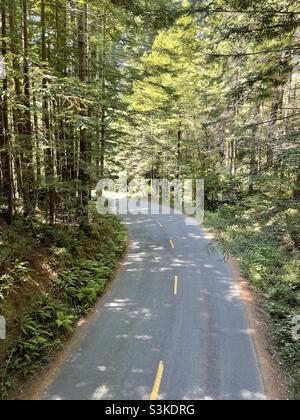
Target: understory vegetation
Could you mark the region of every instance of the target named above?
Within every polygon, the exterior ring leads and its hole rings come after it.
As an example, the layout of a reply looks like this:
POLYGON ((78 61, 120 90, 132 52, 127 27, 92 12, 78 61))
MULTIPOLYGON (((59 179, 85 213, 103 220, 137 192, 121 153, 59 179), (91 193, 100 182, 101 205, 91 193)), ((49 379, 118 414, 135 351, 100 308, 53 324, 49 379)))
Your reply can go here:
POLYGON ((22 224, 16 223, 13 228, 1 225, 0 272, 0 311, 7 319, 7 340, 0 342, 0 395, 2 399, 7 397, 10 389, 29 375, 36 373, 38 369, 50 359, 53 352, 62 346, 66 338, 73 330, 78 319, 88 313, 98 297, 102 294, 111 278, 127 244, 127 233, 117 217, 108 215, 100 217, 92 210, 93 218, 90 224, 90 231, 88 235, 84 234, 81 229, 75 226, 67 228, 60 226, 50 227, 43 224, 35 224, 35 234, 25 232, 22 224))
POLYGON ((230 254, 240 263, 243 276, 250 281, 254 288, 263 294, 263 306, 271 325, 273 340, 269 347, 277 361, 291 378, 291 396, 296 399, 300 399, 300 342, 294 340, 292 334, 294 317, 299 315, 300 299, 300 265, 298 244, 300 239, 300 211, 294 208, 293 202, 287 203, 277 202, 271 208, 269 198, 260 196, 260 201, 253 206, 253 201, 258 197, 241 199, 238 204, 226 204, 221 206, 215 211, 207 211, 205 224, 217 234, 215 243, 210 246, 212 252, 221 250, 227 258, 230 254))

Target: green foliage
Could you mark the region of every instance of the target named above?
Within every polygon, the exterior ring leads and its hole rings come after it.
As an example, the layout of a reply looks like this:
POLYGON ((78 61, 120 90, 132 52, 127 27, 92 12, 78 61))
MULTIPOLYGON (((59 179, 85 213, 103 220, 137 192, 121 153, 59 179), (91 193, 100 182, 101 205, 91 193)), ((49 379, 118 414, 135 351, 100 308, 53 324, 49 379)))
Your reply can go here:
POLYGON ((72 331, 74 322, 74 316, 72 315, 66 315, 64 312, 60 311, 56 313, 57 320, 56 318, 56 322, 57 326, 64 329, 65 331, 70 332, 72 331))
POLYGON ((275 207, 270 206, 270 201, 266 202, 261 198, 254 206, 253 200, 257 199, 253 197, 235 205, 224 205, 216 212, 206 212, 206 225, 212 228, 217 234, 216 245, 211 244, 210 250, 221 252, 225 255, 232 254, 241 264, 243 273, 257 289, 264 293, 266 307, 270 315, 273 329, 273 349, 275 354, 279 355, 281 360, 294 379, 292 392, 295 398, 299 398, 298 391, 299 387, 297 374, 300 368, 300 342, 292 340, 292 321, 295 315, 299 315, 300 301, 300 262, 298 253, 293 242, 293 253, 286 245, 286 237, 294 231, 296 224, 298 232, 300 228, 299 218, 291 224, 288 215, 298 215, 298 210, 285 209, 281 206, 275 207))
POLYGON ((23 282, 26 282, 30 280, 31 278, 31 271, 28 266, 28 262, 21 261, 17 259, 14 263, 12 271, 16 280, 23 282))
MULTIPOLYGON (((0 275, 0 302, 1 314, 5 315, 8 320, 17 320, 20 315, 18 325, 9 321, 8 326, 8 336, 5 361, 0 364, 0 396, 6 399, 8 390, 17 380, 33 374, 45 363, 49 360, 52 352, 61 347, 65 337, 73 331, 77 319, 88 311, 103 292, 114 271, 116 265, 123 253, 127 242, 127 234, 119 219, 114 216, 101 217, 91 208, 92 217, 90 234, 86 235, 76 226, 68 230, 60 227, 36 226, 40 242, 43 246, 47 245, 52 251, 52 264, 57 270, 57 275, 47 287, 48 293, 35 292, 26 303, 24 296, 22 302, 21 314, 17 315, 20 310, 17 297, 35 285, 39 280, 36 271, 24 260, 27 252, 31 253, 32 249, 23 250, 11 264, 8 274, 0 275)), ((9 262, 14 259, 10 255, 9 262)))
POLYGON ((92 260, 78 261, 78 266, 72 268, 60 274, 59 278, 57 282, 66 300, 70 302, 75 307, 84 312, 88 310, 95 301, 98 295, 102 293, 109 279, 110 270, 92 260))
POLYGON ((24 227, 18 218, 13 226, 9 228, 1 230, 0 243, 0 269, 8 265, 12 262, 16 262, 18 259, 22 265, 21 257, 24 255, 24 250, 34 247, 37 243, 36 239, 29 234, 24 233, 24 227))
POLYGON ((15 290, 14 287, 14 280, 11 275, 7 274, 5 274, 0 276, 0 309, 5 297, 7 297, 15 290))
POLYGON ((48 295, 42 295, 35 303, 35 309, 32 309, 22 315, 20 322, 20 334, 8 351, 9 355, 7 362, 3 370, 4 380, 1 391, 2 395, 6 392, 5 385, 7 377, 23 377, 34 374, 39 367, 48 360, 51 353, 54 348, 58 348, 61 344, 61 335, 57 327, 61 327, 65 331, 70 332, 74 323, 75 317, 71 312, 71 308, 59 301, 55 300, 48 295))

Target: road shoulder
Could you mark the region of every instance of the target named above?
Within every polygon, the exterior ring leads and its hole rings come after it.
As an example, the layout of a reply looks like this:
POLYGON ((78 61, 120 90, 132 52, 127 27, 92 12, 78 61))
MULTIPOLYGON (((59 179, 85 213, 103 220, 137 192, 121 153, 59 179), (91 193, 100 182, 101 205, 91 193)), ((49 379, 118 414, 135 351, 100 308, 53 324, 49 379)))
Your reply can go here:
POLYGON ((288 379, 280 367, 278 362, 271 354, 269 350, 272 339, 272 335, 270 329, 270 325, 271 321, 268 315, 264 310, 263 299, 251 286, 247 280, 243 278, 239 264, 233 258, 229 258, 229 263, 238 287, 240 295, 245 307, 253 341, 257 356, 268 401, 269 400, 288 400, 288 379))

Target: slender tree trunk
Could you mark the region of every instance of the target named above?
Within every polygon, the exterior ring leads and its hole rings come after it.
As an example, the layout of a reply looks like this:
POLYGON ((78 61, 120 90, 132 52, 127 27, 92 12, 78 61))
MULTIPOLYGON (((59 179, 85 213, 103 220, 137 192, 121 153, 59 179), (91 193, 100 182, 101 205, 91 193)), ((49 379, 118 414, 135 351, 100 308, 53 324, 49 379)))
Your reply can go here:
MULTIPOLYGON (((252 139, 250 145, 250 158, 249 179, 249 188, 248 192, 250 196, 254 194, 254 182, 259 170, 259 158, 257 155, 258 148, 257 145, 257 139, 258 127, 254 127, 252 131, 252 139)), ((256 115, 259 116, 260 114, 260 108, 261 110, 260 104, 257 104, 256 111, 256 115)))
POLYGON ((236 140, 232 140, 230 144, 230 176, 233 178, 235 176, 236 172, 236 153, 237 151, 236 140))
POLYGON ((182 130, 181 123, 180 121, 179 126, 177 133, 177 179, 179 179, 181 174, 181 154, 182 136, 182 130))
POLYGON ((256 153, 256 149, 254 146, 252 150, 251 149, 250 167, 249 186, 248 194, 251 195, 255 194, 254 193, 254 181, 255 177, 257 174, 257 166, 256 153))
POLYGON ((298 202, 300 202, 300 163, 299 163, 296 168, 296 179, 294 188, 293 193, 293 199, 298 202))
MULTIPOLYGON (((88 116, 88 111, 86 105, 81 102, 80 116, 82 120, 80 130, 80 145, 79 168, 79 197, 81 208, 80 221, 81 227, 86 228, 88 225, 88 215, 89 193, 89 170, 88 166, 89 158, 89 148, 88 133, 86 125, 86 120, 88 116)), ((83 6, 79 5, 80 9, 78 17, 78 41, 79 63, 79 79, 83 84, 86 83, 87 77, 87 40, 86 36, 87 14, 87 4, 85 1, 83 6)))
POLYGON ((24 110, 22 125, 23 125, 22 130, 21 147, 23 164, 22 168, 23 190, 24 218, 30 220, 34 214, 36 203, 35 176, 34 177, 33 160, 32 129, 30 106, 31 108, 30 95, 30 80, 28 54, 29 50, 28 45, 28 28, 27 24, 28 16, 28 9, 27 0, 23 0, 23 45, 24 57, 23 64, 24 86, 23 102, 24 110))
POLYGON ((16 13, 16 4, 15 0, 9 0, 9 19, 10 41, 10 50, 13 56, 12 59, 12 65, 14 74, 15 104, 12 111, 13 117, 13 123, 15 134, 15 140, 13 148, 14 160, 14 164, 16 175, 18 196, 22 197, 23 186, 22 173, 22 158, 21 141, 23 133, 22 116, 20 109, 22 102, 20 75, 20 65, 18 51, 21 47, 19 40, 19 36, 21 37, 15 25, 16 13))
MULTIPOLYGON (((286 69, 291 59, 291 53, 288 51, 286 51, 281 54, 279 60, 281 64, 281 68, 277 76, 278 78, 278 85, 275 89, 275 93, 273 99, 271 115, 272 120, 274 120, 274 128, 276 125, 277 119, 283 116, 283 102, 284 98, 285 86, 287 84, 288 80, 286 69)), ((266 168, 268 169, 272 168, 274 161, 274 148, 272 143, 268 143, 267 148, 267 159, 266 168)))
MULTIPOLYGON (((10 138, 8 116, 8 106, 7 93, 8 85, 7 74, 5 70, 6 75, 3 75, 3 91, 0 104, 1 108, 0 135, 0 153, 3 181, 3 188, 7 205, 6 218, 8 223, 12 223, 13 209, 13 182, 10 157, 10 138)), ((2 35, 2 53, 4 61, 7 53, 6 35, 6 5, 3 0, 2 0, 1 7, 2 35)))
POLYGON ((102 29, 102 53, 101 76, 101 83, 102 99, 103 103, 101 109, 101 117, 100 122, 101 126, 100 133, 100 143, 101 147, 100 158, 100 175, 102 179, 104 176, 105 159, 106 147, 106 63, 106 14, 103 18, 102 29))
MULTIPOLYGON (((41 185, 42 181, 41 156, 40 149, 39 124, 39 122, 37 110, 37 102, 35 93, 33 93, 33 104, 34 110, 33 114, 34 124, 35 146, 35 150, 36 170, 36 179, 38 189, 41 185)), ((37 194, 37 202, 38 200, 38 192, 37 194)))
MULTIPOLYGON (((43 90, 43 119, 44 137, 46 142, 45 159, 45 171, 46 181, 48 185, 47 190, 48 195, 49 213, 49 221, 51 225, 54 224, 55 219, 56 197, 56 193, 54 185, 55 179, 53 148, 51 135, 50 114, 48 95, 47 91, 48 85, 47 79, 43 78, 42 84, 43 90)), ((41 54, 43 63, 47 61, 46 31, 45 12, 45 0, 41 0, 41 25, 42 29, 41 33, 42 43, 42 52, 41 54)))

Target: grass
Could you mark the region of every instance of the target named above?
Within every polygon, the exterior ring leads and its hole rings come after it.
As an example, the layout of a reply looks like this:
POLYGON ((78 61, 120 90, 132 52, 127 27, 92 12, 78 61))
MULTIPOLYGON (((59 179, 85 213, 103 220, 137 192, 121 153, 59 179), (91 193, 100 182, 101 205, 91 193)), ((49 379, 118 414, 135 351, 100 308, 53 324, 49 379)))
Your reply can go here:
POLYGON ((250 281, 265 297, 265 305, 271 317, 273 335, 274 339, 270 346, 271 350, 278 355, 279 359, 291 378, 291 399, 300 399, 300 342, 293 339, 293 320, 296 315, 300 315, 300 267, 299 248, 300 226, 300 212, 295 203, 291 202, 284 206, 280 203, 275 203, 271 205, 270 201, 261 197, 250 197, 236 204, 228 205, 224 204, 215 211, 206 213, 205 225, 210 228, 216 233, 217 245, 223 252, 231 255, 239 261, 244 277, 250 281))
POLYGON ((66 229, 60 226, 51 227, 41 224, 36 224, 34 233, 25 232, 23 227, 17 223, 12 227, 1 226, 0 269, 0 314, 6 317, 8 332, 7 340, 0 342, 0 398, 7 399, 10 391, 29 375, 35 374, 42 366, 50 360, 53 351, 62 347, 69 334, 73 331, 76 321, 90 310, 98 297, 103 293, 127 245, 127 233, 117 216, 100 216, 94 212, 90 231, 88 235, 75 226, 66 229))

